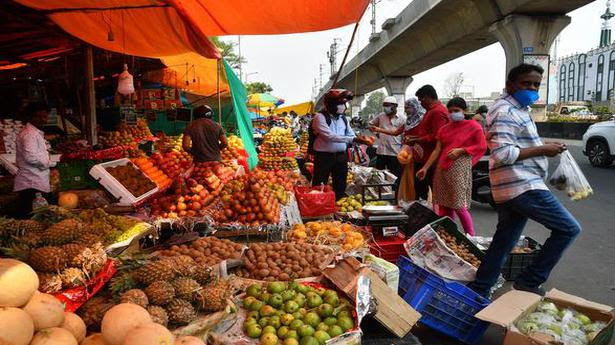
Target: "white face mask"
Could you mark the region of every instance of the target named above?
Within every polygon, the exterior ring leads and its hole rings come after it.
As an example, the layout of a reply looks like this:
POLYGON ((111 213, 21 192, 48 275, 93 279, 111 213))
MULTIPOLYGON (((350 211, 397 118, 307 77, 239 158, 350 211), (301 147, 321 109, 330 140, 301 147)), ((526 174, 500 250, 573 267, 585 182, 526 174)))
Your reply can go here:
POLYGON ((384 106, 383 109, 385 113, 389 115, 394 113, 396 109, 394 107, 390 106, 384 106))
POLYGON ((337 107, 337 114, 341 115, 345 113, 346 109, 346 105, 344 104, 338 104, 337 107))
POLYGON ((461 121, 465 119, 464 113, 462 112, 452 112, 450 116, 451 120, 455 122, 461 121))

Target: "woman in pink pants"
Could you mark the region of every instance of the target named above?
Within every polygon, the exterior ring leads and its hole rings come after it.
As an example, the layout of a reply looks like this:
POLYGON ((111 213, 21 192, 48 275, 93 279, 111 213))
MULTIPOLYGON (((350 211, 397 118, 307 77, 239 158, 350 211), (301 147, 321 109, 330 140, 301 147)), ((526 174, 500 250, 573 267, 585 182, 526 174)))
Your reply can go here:
POLYGON ((429 159, 422 169, 417 172, 417 177, 422 180, 426 175, 429 169, 437 163, 433 185, 433 204, 437 206, 437 210, 440 216, 447 216, 453 219, 458 215, 466 233, 472 236, 475 235, 472 218, 468 210, 471 203, 472 179, 472 166, 483 156, 487 149, 485 136, 480 124, 472 120, 466 120, 464 112, 468 109, 465 100, 459 97, 454 97, 447 104, 451 121, 440 129, 437 135, 438 144, 429 159))

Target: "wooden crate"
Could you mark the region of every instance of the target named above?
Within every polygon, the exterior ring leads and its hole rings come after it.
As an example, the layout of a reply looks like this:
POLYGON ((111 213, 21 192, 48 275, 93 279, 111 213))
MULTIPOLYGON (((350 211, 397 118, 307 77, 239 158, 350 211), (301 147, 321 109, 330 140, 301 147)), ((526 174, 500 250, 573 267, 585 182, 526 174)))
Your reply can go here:
POLYGON ((375 273, 352 257, 348 257, 336 264, 335 267, 325 269, 322 274, 350 298, 354 301, 356 296, 356 283, 359 275, 367 275, 371 282, 371 291, 372 295, 377 301, 378 308, 374 318, 394 334, 400 338, 404 337, 420 319, 421 315, 409 305, 394 291, 375 273))

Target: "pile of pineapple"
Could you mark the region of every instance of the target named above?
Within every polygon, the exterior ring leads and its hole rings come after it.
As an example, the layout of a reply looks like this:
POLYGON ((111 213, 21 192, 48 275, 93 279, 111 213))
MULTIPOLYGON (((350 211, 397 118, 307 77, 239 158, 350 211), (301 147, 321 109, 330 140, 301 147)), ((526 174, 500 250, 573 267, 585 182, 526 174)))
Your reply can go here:
POLYGON ((227 301, 234 291, 227 280, 213 278, 210 274, 210 268, 197 263, 190 256, 181 255, 172 257, 151 258, 146 260, 125 260, 119 272, 110 282, 110 298, 100 297, 95 298, 86 303, 79 311, 87 326, 94 329, 99 325, 105 312, 116 303, 131 303, 136 304, 146 309, 154 321, 164 326, 179 326, 187 324, 195 320, 199 312, 207 313, 223 310, 227 305, 227 301))
POLYGON ((83 285, 103 268, 107 260, 107 256, 100 237, 91 233, 90 228, 84 223, 76 219, 69 218, 49 226, 34 220, 0 220, 0 238, 5 249, 5 254, 18 258, 26 262, 36 271, 39 278, 41 291, 47 293, 55 293, 65 289, 83 285))

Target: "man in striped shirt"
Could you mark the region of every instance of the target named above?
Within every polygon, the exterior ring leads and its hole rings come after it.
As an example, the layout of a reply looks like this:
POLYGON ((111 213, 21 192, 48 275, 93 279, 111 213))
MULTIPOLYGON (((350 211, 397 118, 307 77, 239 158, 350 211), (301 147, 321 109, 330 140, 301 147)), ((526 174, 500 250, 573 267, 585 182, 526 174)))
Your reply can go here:
POLYGON ((478 270, 475 281, 469 284, 470 288, 487 297, 511 251, 517 243, 529 218, 551 230, 551 235, 544 244, 540 252, 531 265, 519 274, 513 286, 516 289, 544 295, 544 290, 540 287, 548 278, 551 271, 557 263, 565 250, 574 240, 581 230, 580 225, 575 219, 551 193, 545 183, 548 166, 548 157, 554 157, 566 150, 565 145, 557 143, 543 143, 537 132, 536 126, 529 113, 529 108, 538 98, 538 91, 542 79, 543 69, 538 66, 523 64, 512 69, 508 75, 506 87, 507 93, 494 104, 487 116, 487 135, 490 151, 490 177, 493 196, 498 206, 498 225, 491 244, 478 270))

